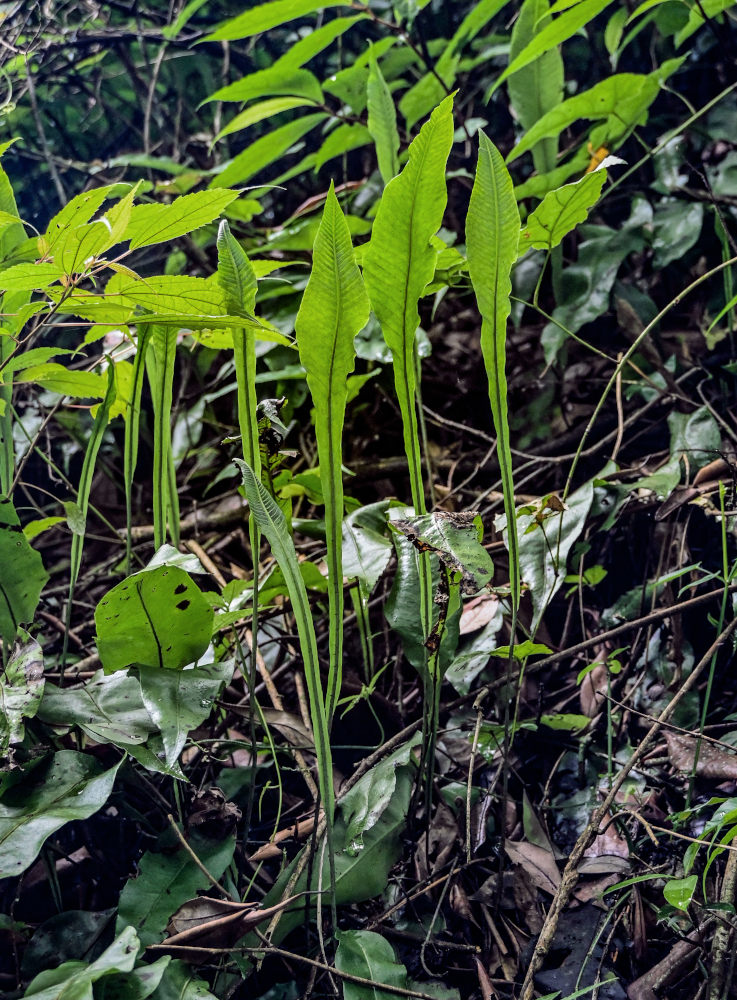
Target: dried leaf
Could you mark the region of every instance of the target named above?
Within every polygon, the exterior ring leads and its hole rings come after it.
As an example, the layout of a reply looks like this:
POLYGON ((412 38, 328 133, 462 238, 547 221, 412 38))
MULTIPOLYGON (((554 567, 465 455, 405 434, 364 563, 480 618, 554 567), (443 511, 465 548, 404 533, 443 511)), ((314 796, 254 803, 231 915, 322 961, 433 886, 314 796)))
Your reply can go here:
POLYGON ((553 855, 541 847, 525 842, 519 842, 505 841, 505 848, 506 852, 513 864, 520 865, 537 888, 554 896, 560 884, 561 877, 553 855))
POLYGON ((480 630, 492 620, 497 612, 499 601, 496 595, 482 594, 465 604, 459 621, 459 635, 465 635, 480 630))
MULTIPOLYGON (((737 780, 737 755, 721 749, 706 741, 702 741, 696 766, 696 775, 710 780, 737 780)), ((697 741, 694 737, 670 732, 666 732, 666 741, 671 762, 679 771, 689 772, 693 770, 697 741)))

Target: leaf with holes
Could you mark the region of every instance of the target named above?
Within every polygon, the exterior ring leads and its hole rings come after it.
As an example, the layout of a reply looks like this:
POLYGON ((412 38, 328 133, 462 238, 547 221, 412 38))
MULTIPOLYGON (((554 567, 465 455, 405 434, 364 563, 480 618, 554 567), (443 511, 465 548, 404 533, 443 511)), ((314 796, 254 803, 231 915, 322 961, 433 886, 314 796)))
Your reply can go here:
POLYGON ((23 719, 35 716, 44 690, 43 659, 41 648, 35 640, 26 637, 26 641, 17 643, 0 678, 0 759, 7 755, 11 745, 22 742, 24 735, 23 719))
POLYGON ((180 669, 198 659, 207 649, 212 631, 214 612, 199 588, 185 571, 173 566, 163 566, 144 570, 129 577, 107 593, 97 605, 95 616, 99 652, 106 674, 134 664, 159 668, 180 669))

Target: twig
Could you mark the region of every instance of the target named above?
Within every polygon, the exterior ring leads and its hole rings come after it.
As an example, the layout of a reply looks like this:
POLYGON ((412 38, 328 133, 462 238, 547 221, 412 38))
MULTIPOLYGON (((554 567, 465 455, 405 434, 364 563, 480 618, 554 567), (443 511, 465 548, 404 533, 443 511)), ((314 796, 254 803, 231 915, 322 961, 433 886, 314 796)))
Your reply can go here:
MULTIPOLYGON (((711 952, 711 967, 709 981, 709 1000, 720 1000, 729 995, 733 970, 733 950, 729 945, 734 932, 734 926, 725 918, 718 922, 713 938, 711 952)), ((734 908, 737 893, 737 850, 728 854, 720 897, 721 904, 734 908)))
POLYGON ((563 873, 560 885, 548 912, 526 973, 520 1000, 533 1000, 534 978, 541 967, 554 938, 560 916, 567 904, 578 881, 578 866, 586 850, 597 834, 600 824, 606 816, 626 778, 644 757, 648 748, 685 696, 696 684, 716 653, 737 627, 736 617, 716 639, 665 708, 655 721, 630 759, 621 769, 609 792, 596 810, 574 846, 563 873))
POLYGON ((190 856, 197 866, 217 890, 226 898, 235 903, 240 903, 240 900, 223 887, 202 862, 187 842, 172 815, 168 814, 167 819, 184 849, 190 856))

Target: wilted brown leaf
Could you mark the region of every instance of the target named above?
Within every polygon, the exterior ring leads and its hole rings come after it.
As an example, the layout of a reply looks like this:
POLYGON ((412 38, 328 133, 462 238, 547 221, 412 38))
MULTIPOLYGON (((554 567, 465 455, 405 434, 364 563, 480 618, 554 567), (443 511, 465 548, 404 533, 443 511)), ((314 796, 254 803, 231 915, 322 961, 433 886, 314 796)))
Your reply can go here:
POLYGON ((553 855, 544 849, 536 845, 525 842, 505 841, 505 850, 513 864, 520 865, 537 888, 554 896, 561 882, 560 874, 553 855))
MULTIPOLYGON (((702 741, 696 766, 696 775, 711 780, 737 780, 737 754, 731 753, 706 741, 702 741)), ((671 762, 678 770, 690 773, 693 769, 697 740, 693 737, 670 732, 666 732, 666 741, 671 762)))

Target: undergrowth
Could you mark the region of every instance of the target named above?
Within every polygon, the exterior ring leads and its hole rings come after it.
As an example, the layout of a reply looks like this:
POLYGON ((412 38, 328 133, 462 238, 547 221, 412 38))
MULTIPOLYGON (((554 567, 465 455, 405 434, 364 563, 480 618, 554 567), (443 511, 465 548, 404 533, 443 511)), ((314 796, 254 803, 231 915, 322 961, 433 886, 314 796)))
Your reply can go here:
POLYGON ((732 995, 737 815, 735 644, 735 214, 737 179, 734 5, 726 0, 421 2, 212 4, 10 5, 4 16, 0 221, 0 900, 0 983, 8 996, 141 1000, 206 997, 484 997, 721 998, 732 995))

